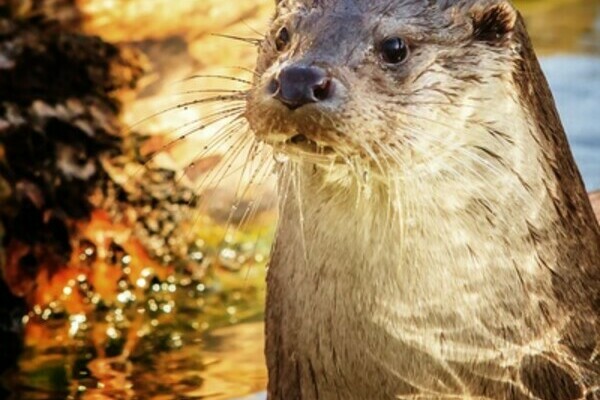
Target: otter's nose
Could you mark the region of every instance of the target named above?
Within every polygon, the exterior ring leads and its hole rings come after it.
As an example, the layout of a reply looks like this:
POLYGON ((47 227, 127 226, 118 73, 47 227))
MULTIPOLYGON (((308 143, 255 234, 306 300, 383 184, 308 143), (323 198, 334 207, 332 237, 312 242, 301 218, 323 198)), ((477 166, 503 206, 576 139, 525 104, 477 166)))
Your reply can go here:
POLYGON ((329 99, 332 94, 332 81, 326 71, 318 67, 312 66, 293 66, 282 69, 277 77, 273 78, 269 86, 269 92, 277 99, 292 110, 296 109, 311 103, 317 103, 329 99))

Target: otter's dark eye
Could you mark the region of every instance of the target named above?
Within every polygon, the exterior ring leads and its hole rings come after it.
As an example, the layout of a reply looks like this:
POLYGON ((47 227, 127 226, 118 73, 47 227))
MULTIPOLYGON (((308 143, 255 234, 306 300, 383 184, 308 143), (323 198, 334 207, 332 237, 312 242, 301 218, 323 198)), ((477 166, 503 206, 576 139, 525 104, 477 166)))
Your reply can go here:
POLYGON ((282 51, 287 47, 290 42, 290 34, 287 28, 283 27, 279 31, 275 40, 276 49, 281 52, 282 51))
POLYGON ((381 55, 384 61, 389 64, 398 64, 404 62, 408 57, 409 53, 409 49, 407 43, 401 38, 388 38, 383 41, 380 46, 381 55))

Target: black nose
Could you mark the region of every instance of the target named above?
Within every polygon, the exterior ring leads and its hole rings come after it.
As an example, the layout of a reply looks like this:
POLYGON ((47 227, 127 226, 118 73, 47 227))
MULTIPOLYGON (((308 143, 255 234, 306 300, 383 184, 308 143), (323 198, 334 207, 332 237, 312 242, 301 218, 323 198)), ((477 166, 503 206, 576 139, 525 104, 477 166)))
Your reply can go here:
POLYGON ((332 81, 326 71, 318 67, 312 66, 292 66, 283 69, 271 82, 268 89, 273 96, 292 110, 311 103, 317 103, 329 99, 332 94, 332 81))

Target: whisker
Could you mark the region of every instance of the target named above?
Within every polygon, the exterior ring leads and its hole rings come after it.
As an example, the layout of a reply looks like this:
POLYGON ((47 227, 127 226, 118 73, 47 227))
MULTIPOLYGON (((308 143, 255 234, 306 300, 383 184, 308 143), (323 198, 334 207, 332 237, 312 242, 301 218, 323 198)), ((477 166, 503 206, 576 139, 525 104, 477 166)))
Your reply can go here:
POLYGON ((214 33, 210 35, 213 36, 232 40, 236 41, 240 41, 254 46, 260 46, 262 43, 262 39, 250 38, 225 34, 220 34, 214 33))
MULTIPOLYGON (((267 191, 263 190, 258 198, 253 201, 249 206, 245 212, 239 225, 238 230, 244 231, 247 227, 249 223, 255 219, 260 207, 263 203, 266 195, 267 195, 267 191)), ((258 181, 257 186, 260 187, 264 185, 272 171, 270 171, 272 166, 267 163, 266 165, 265 172, 262 177, 258 181)), ((255 241, 254 246, 256 252, 258 242, 261 238, 261 234, 258 234, 255 241)), ((248 269, 245 278, 246 283, 250 273, 252 269, 252 264, 248 269)), ((274 197, 269 204, 270 205, 274 203, 276 197, 274 197)))
MULTIPOLYGON (((181 130, 189 127, 195 124, 201 124, 205 122, 205 119, 210 118, 216 116, 222 115, 224 120, 228 116, 227 113, 236 111, 241 113, 245 108, 243 104, 235 105, 233 103, 225 106, 219 109, 214 110, 214 112, 206 116, 189 121, 177 126, 170 129, 170 133, 173 134, 181 130)), ((203 129, 203 125, 201 125, 196 129, 203 129)))
MULTIPOLYGON (((244 231, 249 223, 255 219, 259 209, 264 203, 267 191, 263 190, 258 198, 253 201, 249 206, 240 222, 238 229, 244 231), (248 208, 250 211, 248 214, 248 208)), ((265 168, 265 173, 259 180, 257 184, 258 187, 262 187, 269 177, 273 172, 273 161, 272 154, 270 155, 263 151, 270 160, 265 163, 263 163, 265 168)), ((277 196, 273 196, 267 204, 267 209, 270 209, 277 202, 277 196)), ((253 247, 255 251, 258 249, 258 244, 262 236, 259 232, 256 237, 253 247)), ((245 287, 251 272, 254 264, 251 264, 246 273, 244 281, 245 282, 244 287, 245 287)))
POLYGON ((243 83, 248 85, 252 85, 252 82, 241 78, 233 77, 224 75, 212 74, 196 74, 183 79, 177 82, 182 83, 194 80, 201 79, 219 79, 226 80, 243 83))
MULTIPOLYGON (((195 187, 196 194, 198 192, 201 199, 203 196, 203 192, 215 182, 213 181, 222 179, 222 175, 226 174, 231 167, 232 160, 234 160, 245 146, 245 142, 249 138, 242 135, 240 138, 236 139, 230 148, 230 150, 226 156, 221 162, 221 166, 215 170, 208 173, 195 187)), ((195 217, 191 219, 190 229, 193 229, 200 217, 200 213, 196 213, 195 217)), ((244 124, 238 123, 230 127, 227 132, 231 132, 235 129, 239 129, 244 124)), ((230 133, 227 133, 228 139, 231 139, 230 133)))
MULTIPOLYGON (((257 142, 254 140, 246 156, 246 160, 244 161, 242 171, 236 188, 234 197, 236 202, 233 208, 228 217, 226 224, 224 234, 224 238, 228 235, 230 228, 231 221, 233 217, 235 212, 239 206, 244 197, 246 192, 244 192, 244 195, 240 195, 240 192, 242 184, 243 183, 245 174, 251 159, 254 155, 254 152, 257 146, 257 142)), ((251 185, 249 183, 248 187, 251 185)))
MULTIPOLYGON (((222 176, 221 173, 225 174, 231 169, 232 163, 234 159, 240 152, 244 147, 240 145, 249 138, 241 134, 239 138, 235 139, 234 143, 231 146, 226 156, 223 160, 220 167, 214 171, 211 171, 196 187, 197 190, 205 191, 209 187, 217 180, 221 180, 222 176), (223 168, 225 169, 223 173, 223 168)), ((232 128, 239 129, 244 123, 232 125, 232 128)), ((228 133, 228 139, 231 139, 232 134, 228 133)), ((233 132, 233 129, 228 131, 229 132, 233 132)))
POLYGON ((165 114, 174 110, 187 109, 192 106, 208 103, 221 102, 232 102, 244 100, 244 97, 237 95, 220 95, 222 96, 217 96, 185 102, 153 114, 137 122, 130 126, 129 131, 133 130, 133 128, 137 127, 157 117, 165 114))
MULTIPOLYGON (((245 214, 241 220, 239 225, 239 229, 242 230, 246 229, 248 224, 253 220, 258 212, 258 208, 262 202, 267 192, 263 190, 259 198, 252 202, 253 207, 249 207, 250 212, 245 214)), ((256 175, 261 177, 253 184, 258 187, 262 187, 272 173, 272 164, 266 161, 260 168, 264 169, 264 173, 262 175, 258 174, 256 175)))
POLYGON ((240 172, 240 171, 244 169, 244 168, 243 164, 242 166, 236 168, 232 170, 226 175, 224 175, 222 179, 225 179, 240 172))
POLYGON ((254 33, 263 38, 265 37, 265 34, 256 29, 251 26, 245 21, 241 21, 242 25, 243 24, 254 33))
MULTIPOLYGON (((266 159, 262 157, 259 160, 259 164, 252 173, 249 180, 245 185, 245 189, 242 193, 236 192, 237 201, 234 206, 228 218, 223 240, 229 235, 233 214, 238 211, 241 203, 246 197, 249 190, 256 185, 257 177, 260 177, 259 182, 264 182, 269 174, 269 164, 265 163, 266 159), (266 173, 262 175, 259 175, 264 168, 266 173)), ((253 211, 257 211, 264 194, 264 193, 257 199, 255 199, 248 204, 240 220, 237 225, 237 231, 243 231, 246 227, 247 222, 251 221, 250 216, 254 215, 253 211)), ((258 148, 256 145, 260 144, 255 141, 252 146, 253 154, 247 159, 251 162, 255 161, 256 152, 258 148)), ((238 190, 239 190, 244 177, 243 173, 238 184, 238 190)), ((262 156, 269 156, 264 151, 262 156)))
POLYGON ((256 77, 260 77, 260 74, 253 69, 241 66, 230 66, 226 68, 228 68, 235 69, 250 73, 252 75, 256 77))
POLYGON ((202 150, 195 155, 192 162, 183 169, 182 173, 178 179, 178 183, 185 177, 190 170, 196 166, 199 160, 206 156, 209 152, 213 151, 213 147, 217 147, 221 144, 224 143, 232 137, 230 132, 235 131, 239 123, 239 115, 237 118, 217 131, 213 138, 206 144, 202 146, 202 150))
MULTIPOLYGON (((160 153, 170 149, 177 144, 182 142, 190 136, 203 130, 229 117, 231 117, 243 111, 243 108, 232 109, 218 112, 210 115, 200 121, 196 121, 190 124, 199 123, 203 124, 187 131, 180 136, 164 145, 161 149, 148 157, 141 165, 138 170, 133 173, 129 178, 132 178, 136 176, 152 162, 160 153), (212 117, 218 117, 213 120, 208 122, 203 122, 207 119, 212 117)), ((182 126, 183 128, 190 125, 182 126)))
POLYGON ((200 94, 207 94, 230 93, 247 94, 248 92, 243 90, 227 89, 204 89, 202 90, 190 90, 179 92, 174 94, 175 96, 179 95, 200 94))

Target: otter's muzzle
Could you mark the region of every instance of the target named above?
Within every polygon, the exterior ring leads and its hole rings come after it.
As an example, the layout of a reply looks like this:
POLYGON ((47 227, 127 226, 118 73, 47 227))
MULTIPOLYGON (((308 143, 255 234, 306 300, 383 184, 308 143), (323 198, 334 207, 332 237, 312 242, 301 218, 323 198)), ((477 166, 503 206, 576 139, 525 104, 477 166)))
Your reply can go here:
POLYGON ((333 80, 324 69, 314 66, 290 66, 281 70, 277 76, 272 79, 267 88, 268 93, 291 110, 294 110, 306 105, 322 102, 330 99, 333 95, 333 80))

